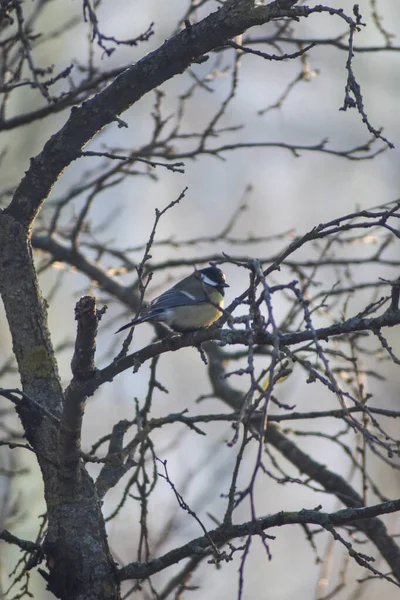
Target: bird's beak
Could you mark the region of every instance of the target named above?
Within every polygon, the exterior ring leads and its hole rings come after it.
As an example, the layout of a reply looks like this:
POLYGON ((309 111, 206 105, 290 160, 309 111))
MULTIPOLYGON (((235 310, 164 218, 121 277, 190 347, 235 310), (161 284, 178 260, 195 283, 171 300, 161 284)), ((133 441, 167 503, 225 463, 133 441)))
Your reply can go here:
POLYGON ((227 288, 231 286, 225 282, 225 283, 222 284, 222 287, 226 287, 227 288))

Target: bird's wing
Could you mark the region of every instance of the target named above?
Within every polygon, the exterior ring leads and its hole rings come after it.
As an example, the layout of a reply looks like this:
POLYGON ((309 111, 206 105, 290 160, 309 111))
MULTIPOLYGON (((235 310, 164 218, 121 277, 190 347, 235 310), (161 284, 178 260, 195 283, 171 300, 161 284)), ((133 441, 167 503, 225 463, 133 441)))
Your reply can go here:
POLYGON ((148 314, 153 314, 176 307, 186 305, 196 305, 206 301, 206 298, 199 299, 190 293, 175 288, 171 288, 152 301, 148 308, 148 314))
POLYGON ((154 319, 157 320, 159 316, 170 309, 173 309, 180 306, 192 306, 207 303, 208 301, 205 293, 202 299, 197 298, 189 292, 183 291, 176 287, 173 287, 154 299, 146 308, 143 313, 119 329, 116 333, 140 323, 154 319))

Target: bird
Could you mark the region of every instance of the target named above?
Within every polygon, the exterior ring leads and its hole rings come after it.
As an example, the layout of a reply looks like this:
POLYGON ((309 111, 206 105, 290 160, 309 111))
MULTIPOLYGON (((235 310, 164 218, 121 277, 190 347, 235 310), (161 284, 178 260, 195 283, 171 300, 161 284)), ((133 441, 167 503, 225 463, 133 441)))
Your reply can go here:
POLYGON ((116 331, 117 333, 144 322, 161 322, 166 324, 172 329, 181 333, 197 330, 211 325, 221 316, 224 303, 224 289, 230 286, 225 282, 225 275, 222 270, 212 265, 203 269, 197 270, 151 301, 149 305, 141 311, 139 315, 116 331))

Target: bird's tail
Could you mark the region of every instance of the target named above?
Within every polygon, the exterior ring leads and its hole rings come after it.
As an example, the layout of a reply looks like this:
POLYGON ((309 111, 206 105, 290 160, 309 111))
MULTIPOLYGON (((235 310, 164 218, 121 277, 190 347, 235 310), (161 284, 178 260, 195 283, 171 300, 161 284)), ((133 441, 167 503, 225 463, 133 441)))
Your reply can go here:
POLYGON ((135 318, 130 322, 126 324, 120 328, 115 332, 115 334, 120 333, 120 332, 132 327, 142 322, 142 319, 135 318))

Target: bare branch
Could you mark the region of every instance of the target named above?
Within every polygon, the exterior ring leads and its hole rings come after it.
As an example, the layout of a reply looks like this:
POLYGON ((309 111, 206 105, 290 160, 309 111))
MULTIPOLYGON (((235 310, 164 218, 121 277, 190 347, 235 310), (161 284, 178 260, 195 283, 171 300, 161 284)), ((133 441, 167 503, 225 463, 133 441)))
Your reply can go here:
MULTIPOLYGON (((343 509, 333 513, 324 513, 317 510, 308 510, 304 509, 299 512, 282 512, 238 525, 224 525, 207 533, 207 535, 197 538, 188 543, 146 563, 131 563, 120 569, 118 576, 121 581, 128 579, 144 579, 177 563, 184 558, 208 556, 214 551, 209 539, 215 546, 220 547, 235 538, 241 538, 247 535, 259 535, 263 531, 276 527, 295 524, 318 524, 332 532, 334 527, 342 526, 350 524, 358 524, 366 519, 372 519, 378 516, 398 511, 400 507, 400 500, 391 501, 364 508, 355 508, 343 509)), ((389 576, 388 580, 400 587, 400 584, 389 576)), ((353 557, 357 557, 357 553, 352 552, 353 557)), ((363 566, 367 566, 364 558, 363 566)))

